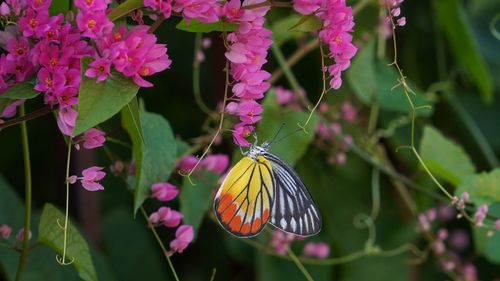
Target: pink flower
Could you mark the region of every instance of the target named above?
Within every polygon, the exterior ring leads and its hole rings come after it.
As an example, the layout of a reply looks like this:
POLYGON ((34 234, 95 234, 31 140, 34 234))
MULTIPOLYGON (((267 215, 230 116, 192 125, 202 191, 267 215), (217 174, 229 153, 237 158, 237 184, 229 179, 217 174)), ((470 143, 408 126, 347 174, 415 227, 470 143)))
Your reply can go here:
POLYGON ((322 1, 320 0, 293 0, 293 8, 299 13, 304 15, 308 15, 313 13, 319 9, 322 1))
POLYGON ((275 88, 275 91, 277 99, 278 104, 282 105, 286 105, 291 103, 295 101, 297 99, 296 98, 293 91, 286 89, 280 86, 279 86, 275 88))
POLYGON ((260 114, 262 113, 263 109, 262 105, 253 100, 244 100, 240 102, 239 107, 238 114, 240 118, 241 121, 247 124, 252 124, 256 122, 261 119, 260 114))
POLYGON ((106 10, 109 3, 111 3, 111 0, 74 0, 74 5, 78 8, 83 11, 89 11, 91 12, 102 11, 106 10))
POLYGON ((66 180, 67 183, 71 184, 75 184, 77 182, 78 178, 76 175, 71 175, 73 176, 69 176, 66 180))
POLYGON ((96 78, 97 76, 97 81, 98 83, 103 81, 107 79, 111 74, 110 70, 111 66, 111 61, 107 59, 101 58, 96 58, 93 62, 89 64, 89 67, 85 73, 86 76, 92 78, 96 78))
POLYGON ((316 257, 322 259, 326 258, 328 257, 330 252, 330 248, 328 244, 324 243, 320 243, 308 242, 305 246, 304 248, 303 255, 309 257, 316 257))
POLYGON ((77 111, 71 108, 72 107, 67 107, 65 108, 61 108, 59 111, 57 121, 58 126, 61 132, 66 135, 71 136, 76 122, 77 115, 77 111))
POLYGON ((276 229, 272 232, 272 236, 270 244, 273 248, 278 254, 283 255, 287 252, 289 248, 292 241, 293 241, 295 236, 292 234, 283 232, 283 231, 276 229))
POLYGON ((468 248, 470 244, 470 237, 467 231, 460 229, 451 232, 450 236, 449 241, 450 246, 457 250, 462 251, 468 248))
POLYGON ((10 237, 12 230, 13 229, 9 226, 5 224, 0 227, 0 234, 2 238, 6 240, 7 239, 10 237))
POLYGON ((482 226, 485 218, 486 218, 488 211, 488 205, 486 204, 482 204, 478 209, 475 214, 475 222, 477 226, 482 226))
POLYGON ((221 15, 225 17, 230 21, 234 21, 240 18, 244 15, 244 11, 242 10, 241 9, 241 1, 239 0, 231 0, 227 2, 226 2, 222 8, 221 13, 221 15))
POLYGON ((342 115, 343 119, 349 122, 351 122, 355 120, 357 116, 357 109, 349 102, 344 102, 342 105, 341 112, 342 110, 342 115))
POLYGON ((165 18, 169 18, 171 16, 172 8, 172 0, 144 0, 144 6, 150 8, 156 12, 160 14, 165 18))
POLYGON ((227 155, 223 154, 212 154, 204 158, 200 164, 205 170, 219 174, 220 174, 224 173, 227 168, 229 164, 229 158, 227 155))
POLYGON ((217 22, 219 19, 217 15, 220 8, 216 0, 176 0, 174 3, 173 10, 176 12, 182 12, 183 17, 185 18, 188 23, 190 19, 196 19, 202 22, 208 23, 213 22, 217 22))
MULTIPOLYGON (((18 232, 16 236, 16 239, 20 242, 22 242, 24 239, 24 228, 21 228, 18 232)), ((32 234, 31 230, 29 231, 28 240, 31 240, 32 236, 32 234)))
POLYGON ((4 3, 0 4, 0 15, 5 16, 9 15, 10 13, 10 8, 7 3, 3 2, 4 3))
POLYGON ((76 19, 79 30, 83 32, 82 36, 94 39, 98 38, 111 31, 113 27, 113 23, 109 20, 105 13, 101 11, 80 11, 78 14, 76 19))
POLYGON ((235 125, 233 132, 233 139, 236 144, 242 147, 246 147, 250 146, 250 144, 245 138, 249 136, 253 131, 255 127, 249 126, 245 123, 239 123, 235 125))
POLYGON ((82 173, 81 183, 84 188, 89 191, 94 191, 103 190, 104 188, 98 181, 102 180, 105 176, 105 172, 102 171, 104 167, 98 167, 94 166, 83 170, 82 173))
POLYGON ((190 155, 182 158, 177 164, 177 165, 179 169, 182 173, 188 173, 192 170, 199 160, 194 156, 190 155))
POLYGON ((19 38, 13 37, 7 42, 6 48, 9 53, 7 56, 7 60, 11 60, 12 61, 25 57, 29 56, 30 50, 30 44, 27 38, 21 36, 17 37, 19 38))
POLYGON ((54 93, 61 92, 65 83, 65 77, 59 71, 53 72, 49 71, 46 67, 42 67, 37 75, 37 79, 38 83, 35 85, 34 89, 41 92, 54 93))
POLYGON ((30 37, 40 32, 40 28, 47 23, 49 18, 48 11, 42 12, 44 11, 37 12, 32 9, 28 9, 23 17, 19 18, 18 25, 19 23, 19 29, 25 37, 30 37))
POLYGON ((4 108, 4 109, 0 116, 2 118, 10 118, 14 117, 17 111, 17 107, 22 104, 23 104, 25 100, 15 100, 4 108))
POLYGON ((169 201, 174 199, 178 195, 179 191, 177 187, 169 183, 165 182, 165 183, 161 182, 160 183, 156 183, 151 186, 151 197, 155 198, 160 201, 169 201))
POLYGON ((106 139, 105 136, 105 132, 102 131, 94 128, 91 128, 86 131, 82 137, 83 141, 84 141, 83 146, 83 147, 87 149, 91 149, 103 146, 104 143, 106 139))
POLYGON ((182 221, 183 216, 180 212, 170 209, 172 208, 166 207, 160 207, 157 212, 152 213, 149 218, 148 221, 153 225, 157 225, 162 224, 167 227, 177 227, 180 223, 181 219, 182 221))
POLYGON ((170 248, 174 251, 178 253, 182 253, 192 241, 194 237, 194 231, 192 226, 190 225, 182 225, 177 229, 176 234, 176 238, 170 242, 170 248))

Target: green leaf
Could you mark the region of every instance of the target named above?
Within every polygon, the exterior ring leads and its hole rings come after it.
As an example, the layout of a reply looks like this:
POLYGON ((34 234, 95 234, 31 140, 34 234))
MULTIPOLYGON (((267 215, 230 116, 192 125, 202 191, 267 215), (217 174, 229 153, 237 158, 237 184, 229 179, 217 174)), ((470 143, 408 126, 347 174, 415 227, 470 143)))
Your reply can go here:
POLYGON ((484 102, 489 103, 493 102, 493 79, 481 54, 475 39, 470 25, 466 18, 465 14, 459 0, 441 0, 439 1, 432 1, 436 14, 436 19, 440 25, 450 45, 454 55, 470 79, 475 83, 484 102))
POLYGON ((300 20, 300 15, 292 14, 284 18, 281 18, 275 22, 271 25, 271 29, 273 34, 274 43, 280 45, 291 39, 298 38, 302 37, 305 34, 298 32, 290 32, 290 28, 300 20))
POLYGON ((36 97, 41 93, 35 90, 33 84, 28 82, 24 82, 17 85, 11 88, 6 92, 4 94, 0 95, 0 99, 9 99, 13 100, 22 99, 31 99, 36 97))
MULTIPOLYGON (((117 72, 113 72, 112 76, 100 83, 96 83, 96 79, 87 78, 83 73, 80 86, 78 108, 78 114, 74 131, 74 135, 76 136, 97 125, 102 122, 106 121, 117 113, 135 97, 140 88, 130 79, 117 72)), ((88 59, 82 61, 82 69, 87 69, 88 59)))
MULTIPOLYGON (((82 279, 88 281, 93 281, 97 280, 97 276, 92 261, 89 248, 85 240, 76 228, 68 221, 67 239, 68 239, 66 255, 70 259, 74 258, 73 264, 82 279)), ((44 206, 39 226, 39 241, 49 246, 60 255, 62 255, 63 249, 63 231, 59 226, 57 222, 64 223, 64 214, 51 204, 48 203, 44 206)))
POLYGON ((469 157, 461 146, 448 139, 437 130, 431 126, 426 126, 423 131, 423 135, 420 144, 419 150, 422 158, 430 170, 432 172, 457 187, 466 177, 475 173, 475 168, 469 157))
POLYGON ((500 169, 496 169, 486 174, 485 172, 467 177, 463 181, 458 187, 454 193, 458 196, 464 192, 468 192, 470 196, 470 201, 477 205, 485 203, 487 204, 491 204, 495 202, 500 202, 500 169))
MULTIPOLYGON (((495 231, 492 236, 488 236, 488 230, 483 228, 475 227, 473 229, 473 233, 476 251, 483 254, 490 261, 494 263, 500 264, 500 251, 497 250, 500 248, 500 231, 495 231)), ((489 215, 497 218, 500 217, 500 203, 498 202, 489 206, 488 216, 489 215)), ((490 224, 494 224, 494 221, 486 217, 485 223, 490 224)))
POLYGON ((377 94, 377 86, 378 88, 377 80, 374 68, 375 60, 375 41, 373 40, 364 46, 358 54, 354 57, 351 67, 347 71, 346 77, 358 98, 366 104, 370 106, 376 98, 377 94))
POLYGON ((323 22, 317 16, 313 15, 306 15, 301 17, 299 21, 289 29, 290 31, 307 32, 313 32, 317 31, 323 27, 323 22))
POLYGON ((212 31, 225 32, 223 31, 230 32, 236 30, 239 24, 222 22, 222 21, 211 23, 204 23, 199 21, 195 19, 191 19, 188 24, 184 18, 177 24, 176 28, 183 31, 198 33, 200 32, 205 33, 214 32, 212 31))
MULTIPOLYGON (((388 60, 380 60, 376 58, 375 45, 375 41, 370 41, 360 52, 354 59, 352 65, 347 73, 347 80, 360 100, 367 105, 371 105, 376 101, 382 110, 400 113, 408 113, 412 110, 402 87, 393 87, 398 83, 399 75, 393 66, 389 66, 388 60)), ((410 87, 415 91, 415 95, 409 94, 412 101, 416 107, 427 105, 431 102, 425 96, 420 89, 407 80, 410 87)), ((417 111, 417 115, 424 116, 428 116, 433 112, 432 108, 423 108, 417 111)))
POLYGON ((180 210, 183 215, 183 223, 192 225, 195 231, 195 234, 197 234, 202 221, 212 202, 212 198, 211 193, 213 189, 217 184, 217 180, 219 179, 219 175, 207 172, 192 179, 195 185, 193 185, 186 179, 183 180, 182 189, 180 193, 180 210))
POLYGON ((49 10, 50 15, 53 16, 57 15, 61 13, 65 14, 69 9, 70 8, 70 4, 69 6, 71 0, 52 0, 49 10))
MULTIPOLYGON (((136 161, 136 168, 134 194, 134 215, 148 196, 149 198, 150 186, 155 183, 166 181, 173 169, 176 158, 177 151, 175 138, 171 128, 167 120, 160 115, 146 112, 140 112, 140 121, 144 136, 144 142, 138 143, 138 137, 131 134, 134 148, 134 157, 136 161)), ((130 134, 131 131, 130 124, 125 127, 130 134)))
POLYGON ((134 143, 141 144, 144 140, 143 132, 140 117, 140 111, 138 102, 137 98, 133 98, 121 111, 122 122, 122 126, 126 129, 134 143))
MULTIPOLYGON (((278 139, 299 129, 298 124, 304 124, 309 115, 309 112, 298 111, 288 108, 281 107, 277 102, 274 90, 272 90, 267 93, 263 103, 264 109, 258 130, 260 141, 271 141, 283 124, 284 124, 281 134, 276 138, 278 139)), ((280 157, 291 165, 293 165, 300 159, 307 149, 314 136, 316 126, 319 119, 314 113, 306 129, 308 134, 301 130, 287 137, 275 145, 271 145, 271 151, 275 154, 280 157)))
POLYGON ((114 9, 109 13, 108 18, 112 21, 114 21, 122 17, 123 17, 137 9, 141 9, 144 5, 143 0, 127 0, 114 9))

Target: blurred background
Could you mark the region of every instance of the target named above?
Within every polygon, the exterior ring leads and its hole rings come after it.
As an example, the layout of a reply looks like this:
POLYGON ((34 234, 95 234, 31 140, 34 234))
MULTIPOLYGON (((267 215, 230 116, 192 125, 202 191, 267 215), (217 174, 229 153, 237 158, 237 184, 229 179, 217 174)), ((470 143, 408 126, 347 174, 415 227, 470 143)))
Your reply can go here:
MULTIPOLYGON (((355 7, 355 41, 359 49, 339 91, 329 91, 320 120, 315 116, 313 123, 330 129, 306 135, 300 132, 282 141, 275 153, 292 163, 311 191, 323 215, 324 225, 322 232, 315 237, 291 242, 291 248, 300 257, 307 242, 326 242, 330 248, 329 259, 302 259, 313 280, 500 280, 500 233, 495 233, 490 237, 463 220, 457 220, 450 204, 422 168, 410 150, 395 151, 397 147, 410 144, 410 108, 401 87, 391 90, 398 82, 398 73, 390 66, 394 53, 391 29, 384 20, 386 9, 376 1, 347 1, 355 7), (446 229, 445 257, 435 249, 439 229, 446 229), (430 217, 431 229, 423 233, 417 219, 423 212, 430 217), (343 133, 333 134, 340 127, 343 133)), ((462 163, 452 146, 465 155, 473 173, 490 172, 497 168, 500 149, 500 100, 498 96, 500 85, 500 2, 496 0, 425 0, 402 2, 401 9, 407 25, 396 28, 398 59, 405 76, 417 94, 411 97, 417 106, 428 105, 432 107, 417 111, 415 145, 448 191, 465 190, 454 177, 462 171, 456 167, 462 163)), ((142 216, 133 217, 133 200, 123 181, 107 170, 108 174, 103 183, 105 191, 90 193, 79 187, 72 189, 69 214, 91 247, 93 262, 100 280, 174 280, 160 249, 142 216)), ((304 275, 287 255, 278 255, 271 244, 271 230, 249 241, 233 238, 214 221, 210 207, 191 246, 184 253, 173 255, 172 260, 181 280, 210 280, 215 270, 215 280, 305 280, 304 275)), ((140 90, 139 96, 146 110, 160 114, 168 120, 176 137, 190 145, 206 146, 206 136, 213 133, 218 116, 207 116, 195 102, 193 91, 193 63, 196 34, 175 29, 179 18, 171 18, 155 30, 160 42, 167 44, 172 67, 150 79, 156 87, 140 90)), ((64 180, 67 148, 52 115, 28 122, 33 176, 34 238, 43 205, 48 201, 63 210, 65 202, 64 180)), ((277 8, 269 12, 268 19, 281 53, 286 59, 303 50, 300 59, 292 68, 295 77, 310 101, 315 103, 322 91, 321 61, 314 34, 288 31, 301 18, 289 10, 277 8)), ((9 223, 16 232, 23 224, 24 176, 19 126, 0 131, 0 224, 9 223)), ((202 49, 204 56, 200 69, 202 99, 210 109, 217 110, 224 95, 224 49, 219 32, 202 35, 212 41, 211 47, 202 49)), ((296 104, 280 105, 276 100, 276 89, 272 89, 267 98, 261 127, 256 131, 263 139, 268 138, 282 122, 286 123, 283 131, 291 133, 307 114, 305 108, 296 104)), ((44 245, 38 245, 30 252, 24 280, 80 280, 73 266, 59 266, 54 259, 55 253, 44 245)), ((71 169, 77 171, 92 165, 109 167, 112 163, 103 149, 75 151, 71 169)), ((228 130, 234 120, 227 119, 222 137, 211 151, 230 155, 232 164, 241 157, 228 130)), ((9 281, 17 264, 17 254, 0 247, 0 279, 9 281)), ((289 78, 278 74, 280 67, 275 52, 270 52, 265 68, 276 76, 272 86, 292 89, 289 78)), ((500 217, 500 181, 495 177, 488 179, 490 215, 500 217)), ((121 126, 118 115, 101 126, 109 136, 131 143, 121 126)), ((132 158, 130 150, 109 142, 107 147, 126 164, 132 158)), ((174 237, 174 231, 162 227, 157 230, 166 244, 174 237)), ((144 207, 150 214, 162 204, 148 199, 144 207)), ((169 182, 185 187, 184 178, 173 172, 169 182)), ((42 106, 41 100, 27 102, 27 113, 42 106)), ((168 205, 178 210, 179 202, 175 201, 168 205)), ((200 156, 202 149, 193 152, 200 156)))

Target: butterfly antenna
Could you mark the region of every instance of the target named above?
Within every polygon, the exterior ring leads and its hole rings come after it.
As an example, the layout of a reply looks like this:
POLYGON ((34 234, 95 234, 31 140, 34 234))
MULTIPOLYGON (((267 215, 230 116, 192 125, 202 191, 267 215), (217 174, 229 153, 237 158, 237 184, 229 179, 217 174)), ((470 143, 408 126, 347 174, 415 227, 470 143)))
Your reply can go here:
POLYGON ((269 143, 269 145, 273 143, 274 143, 274 142, 280 133, 283 128, 285 124, 286 123, 282 123, 276 134, 274 135, 272 139, 269 143))
POLYGON ((302 128, 298 128, 300 129, 297 129, 284 136, 276 141, 274 142, 273 140, 273 143, 277 143, 289 137, 298 132, 303 131, 302 128))

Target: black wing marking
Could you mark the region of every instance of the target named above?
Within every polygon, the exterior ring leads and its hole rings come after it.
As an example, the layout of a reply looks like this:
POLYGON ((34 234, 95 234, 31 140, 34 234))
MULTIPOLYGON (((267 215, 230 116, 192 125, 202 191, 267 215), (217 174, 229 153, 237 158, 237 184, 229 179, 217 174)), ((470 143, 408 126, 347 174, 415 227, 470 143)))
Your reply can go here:
POLYGON ((270 161, 275 182, 275 197, 272 209, 270 223, 274 226, 286 232, 302 236, 309 236, 317 234, 321 230, 322 222, 321 215, 308 190, 293 168, 276 156, 268 153, 263 156, 270 161))

